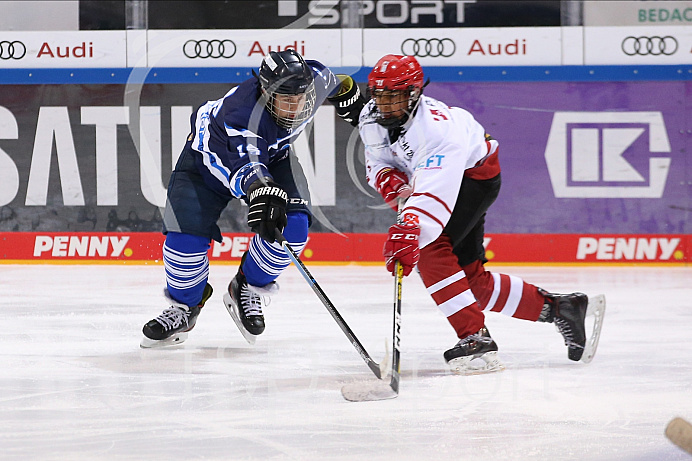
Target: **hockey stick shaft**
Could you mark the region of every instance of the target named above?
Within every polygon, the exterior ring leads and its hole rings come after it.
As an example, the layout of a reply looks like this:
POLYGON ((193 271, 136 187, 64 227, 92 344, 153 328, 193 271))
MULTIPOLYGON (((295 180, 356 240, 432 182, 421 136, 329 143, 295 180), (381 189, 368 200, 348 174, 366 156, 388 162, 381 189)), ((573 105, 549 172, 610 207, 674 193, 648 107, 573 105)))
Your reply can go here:
POLYGON ((298 269, 302 276, 308 283, 344 333, 359 354, 378 379, 382 379, 382 372, 378 363, 374 361, 370 355, 365 349, 346 322, 324 292, 315 279, 283 236, 277 229, 276 234, 277 241, 281 243, 288 256, 298 269))
POLYGON ((393 335, 392 371, 391 374, 390 386, 397 394, 399 390, 400 372, 400 339, 401 317, 401 300, 403 273, 403 268, 399 262, 396 262, 396 269, 395 293, 394 310, 393 335))
MULTIPOLYGON (((393 391, 399 393, 400 371, 400 337, 401 319, 402 297, 403 267, 398 260, 395 264, 394 304, 393 335, 392 360, 392 367, 390 385, 393 391)), ((397 223, 401 223, 401 215, 406 199, 407 198, 398 198, 397 223)))

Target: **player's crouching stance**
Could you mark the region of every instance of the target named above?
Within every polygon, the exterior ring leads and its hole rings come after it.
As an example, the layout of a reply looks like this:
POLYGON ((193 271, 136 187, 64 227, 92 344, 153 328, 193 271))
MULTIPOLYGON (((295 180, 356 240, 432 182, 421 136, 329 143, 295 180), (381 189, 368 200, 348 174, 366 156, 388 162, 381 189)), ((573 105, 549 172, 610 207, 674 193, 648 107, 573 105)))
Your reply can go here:
POLYGON ((367 180, 394 209, 400 195, 409 197, 401 213, 401 223, 391 226, 384 250, 387 269, 393 273, 396 261, 400 262, 407 276, 416 265, 428 292, 455 331, 460 341, 444 353, 444 359, 454 371, 466 374, 502 370, 504 366, 497 356, 498 347, 485 326, 484 311, 499 312, 519 319, 555 323, 567 346, 569 359, 590 361, 595 351, 605 306, 603 296, 596 297, 591 307, 597 317, 591 337, 587 342, 585 322, 589 301, 586 295, 578 293, 564 295, 549 293, 514 276, 485 271, 484 226, 486 212, 498 195, 501 183, 498 144, 468 112, 423 95, 424 81, 422 68, 413 56, 387 55, 379 60, 368 77, 369 102, 358 97, 358 108, 351 107, 350 113, 360 112, 359 122, 337 106, 337 113, 358 128, 365 147, 367 180), (470 365, 476 357, 486 362, 479 368, 470 365))
POLYGON ((222 212, 232 198, 243 199, 249 206, 247 222, 254 235, 236 274, 223 297, 225 306, 245 339, 251 344, 265 329, 264 312, 270 296, 278 291, 276 279, 291 262, 276 238, 276 230, 280 232, 298 254, 306 244, 311 217, 305 175, 290 145, 312 119, 316 109, 340 84, 330 69, 316 61, 308 61, 291 49, 280 52, 270 52, 264 59, 257 75, 232 89, 219 100, 205 102, 191 117, 192 131, 170 178, 164 220, 165 241, 163 251, 169 307, 143 327, 142 348, 178 344, 185 340, 212 291, 208 283, 209 265, 207 254, 212 239, 221 242, 222 236, 217 223, 222 212))

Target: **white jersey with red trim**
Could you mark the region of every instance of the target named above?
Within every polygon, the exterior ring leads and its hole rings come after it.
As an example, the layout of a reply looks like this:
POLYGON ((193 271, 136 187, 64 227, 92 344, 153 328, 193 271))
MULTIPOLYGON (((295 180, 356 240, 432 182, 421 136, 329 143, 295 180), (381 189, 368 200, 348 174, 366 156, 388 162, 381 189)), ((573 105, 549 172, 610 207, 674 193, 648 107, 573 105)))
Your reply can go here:
POLYGON ((397 139, 392 144, 387 129, 376 123, 374 112, 374 101, 370 100, 362 110, 359 122, 359 132, 365 146, 366 171, 368 182, 375 190, 377 173, 384 168, 396 168, 406 173, 414 190, 402 213, 412 213, 418 216, 421 229, 419 244, 424 247, 437 239, 449 220, 456 203, 465 170, 472 168, 497 151, 498 143, 494 140, 486 140, 484 128, 466 110, 456 107, 451 107, 433 98, 422 95, 414 116, 403 126, 397 139))

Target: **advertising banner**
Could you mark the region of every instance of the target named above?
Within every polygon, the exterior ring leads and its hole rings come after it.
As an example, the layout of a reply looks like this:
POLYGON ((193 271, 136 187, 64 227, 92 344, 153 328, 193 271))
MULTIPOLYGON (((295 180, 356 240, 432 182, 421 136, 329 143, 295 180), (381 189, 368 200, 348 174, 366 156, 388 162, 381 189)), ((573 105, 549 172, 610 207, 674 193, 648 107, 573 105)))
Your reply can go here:
MULTIPOLYGON (((486 257, 490 263, 551 263, 688 264, 692 262, 692 236, 685 235, 515 234, 487 234, 485 239, 486 257)), ((146 232, 102 233, 62 233, 8 232, 0 234, 0 261, 7 263, 21 262, 66 263, 161 263, 164 236, 159 233, 146 232)), ((322 263, 326 262, 383 264, 382 249, 387 234, 353 234, 311 233, 300 259, 307 263, 322 263)), ((249 246, 253 234, 243 233, 223 234, 223 242, 213 242, 208 254, 210 262, 228 262, 237 264, 249 246)))
POLYGON ((427 93, 450 104, 467 108, 499 142, 503 184, 499 198, 491 208, 486 219, 486 229, 490 232, 507 233, 645 233, 690 233, 692 229, 692 166, 689 161, 690 141, 689 115, 692 106, 688 100, 692 87, 691 82, 614 82, 592 83, 558 82, 525 82, 508 84, 431 84, 427 93))
POLYGON ((643 0, 633 1, 609 0, 611 1, 583 1, 583 20, 585 26, 628 26, 651 25, 692 25, 692 1, 643 0))
POLYGON ((573 65, 692 65, 692 27, 648 25, 634 28, 624 26, 610 27, 413 28, 331 29, 280 28, 275 30, 261 29, 215 29, 41 32, 29 31, 0 31, 0 68, 16 69, 113 68, 151 67, 180 68, 234 68, 234 70, 258 67, 258 62, 271 51, 294 49, 309 58, 318 60, 331 67, 371 67, 384 54, 415 55, 423 66, 548 66, 573 65))
MULTIPOLYGON (((689 161, 692 82, 598 82, 432 83, 424 89, 428 95, 468 110, 499 143, 503 187, 485 220, 488 234, 545 234, 663 236, 692 234, 692 165, 689 161)), ((231 86, 218 84, 150 84, 146 85, 5 85, 0 96, 0 232, 59 233, 159 232, 168 178, 190 129, 189 116, 196 105, 224 96, 231 86)), ((384 234, 396 216, 365 182, 362 147, 356 130, 336 117, 332 106, 320 107, 313 125, 294 145, 310 185, 313 209, 313 234, 384 234)), ((224 233, 247 233, 245 204, 234 199, 221 216, 219 224, 224 233)))
POLYGON ((529 28, 518 27, 509 29, 491 28, 457 29, 368 29, 364 31, 363 59, 366 66, 371 67, 385 54, 399 54, 415 56, 423 66, 487 66, 508 65, 517 66, 540 65, 560 65, 562 61, 561 29, 557 27, 529 28))
POLYGON ((163 31, 147 30, 148 62, 149 67, 258 67, 258 62, 271 51, 282 51, 288 49, 294 49, 304 56, 318 60, 328 66, 341 66, 341 55, 342 47, 340 30, 311 30, 295 29, 261 30, 245 29, 243 30, 203 30, 163 31))
POLYGON ((39 32, 23 31, 7 31, 0 31, 0 68, 80 68, 111 67, 115 68, 126 67, 126 31, 43 31, 39 32))
MULTIPOLYGON (((560 26, 561 2, 524 0, 520 2, 489 0, 363 0, 359 3, 348 0, 235 0, 231 2, 173 2, 156 0, 148 3, 148 15, 149 27, 153 29, 253 29, 308 28, 337 28, 357 25, 365 28, 468 27, 553 26, 560 26), (355 24, 353 18, 362 15, 362 24, 355 24)), ((88 11, 83 11, 83 21, 89 21, 88 11)))
POLYGON ((584 65, 637 65, 692 64, 692 28, 688 26, 644 26, 635 28, 623 26, 616 27, 584 27, 584 65))

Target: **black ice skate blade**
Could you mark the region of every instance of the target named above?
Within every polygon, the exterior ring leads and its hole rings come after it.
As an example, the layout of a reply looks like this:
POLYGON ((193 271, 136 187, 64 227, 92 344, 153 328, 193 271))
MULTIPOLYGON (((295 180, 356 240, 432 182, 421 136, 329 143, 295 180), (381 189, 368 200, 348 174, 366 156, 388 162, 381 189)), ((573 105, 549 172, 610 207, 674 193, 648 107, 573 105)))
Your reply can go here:
POLYGON ((143 337, 140 343, 140 347, 145 349, 167 347, 175 346, 182 344, 186 340, 188 336, 188 332, 183 332, 172 335, 171 337, 161 340, 155 340, 143 337))
POLYGON ((584 352, 580 360, 582 363, 590 363, 593 359, 596 353, 601 333, 606 307, 605 296, 601 294, 589 298, 588 309, 587 307, 586 317, 593 317, 593 326, 590 337, 587 340, 584 348, 584 352))
POLYGON ((351 383, 344 385, 341 389, 342 396, 347 400, 352 402, 373 401, 392 399, 397 397, 398 395, 387 382, 381 381, 367 381, 351 383))
POLYGON ((233 302, 229 293, 225 292, 223 298, 224 304, 226 308, 237 327, 244 338, 250 345, 254 345, 256 342, 257 336, 250 333, 244 326, 240 318, 237 306, 233 302))

